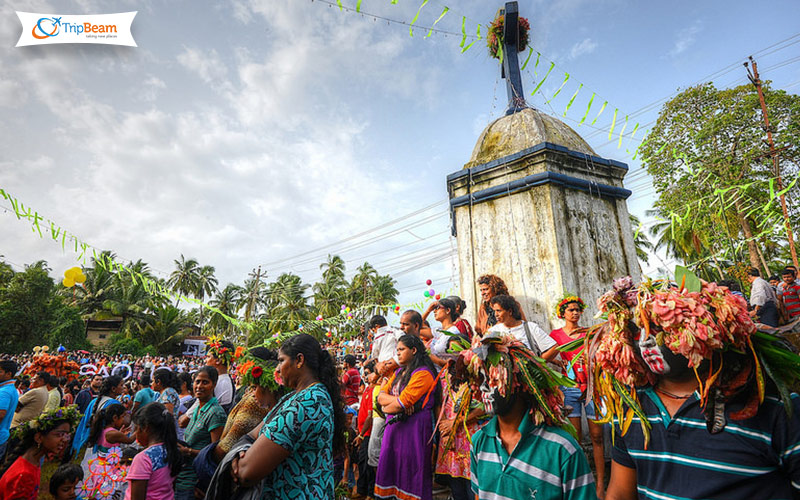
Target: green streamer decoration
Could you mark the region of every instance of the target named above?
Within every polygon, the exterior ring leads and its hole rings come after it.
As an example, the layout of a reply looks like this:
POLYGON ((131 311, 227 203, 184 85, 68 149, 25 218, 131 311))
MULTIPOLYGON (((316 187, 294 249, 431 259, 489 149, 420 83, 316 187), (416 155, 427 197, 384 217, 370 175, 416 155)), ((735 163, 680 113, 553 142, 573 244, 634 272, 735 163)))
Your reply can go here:
POLYGON ((356 12, 360 13, 361 6, 362 2, 362 0, 358 0, 356 6, 356 12))
POLYGON ((544 76, 543 78, 536 87, 531 94, 532 96, 536 94, 536 93, 540 88, 546 80, 548 76, 554 67, 556 63, 552 62, 551 63, 550 67, 547 72, 544 76))
POLYGON ((611 126, 609 131, 608 140, 611 140, 612 135, 615 127, 618 110, 616 107, 614 113, 612 120, 611 126))
POLYGON ((501 44, 498 38, 498 46, 497 53, 499 60, 500 65, 502 66, 504 57, 503 44, 501 44))
POLYGON ((627 126, 629 117, 626 114, 624 123, 619 135, 618 145, 618 149, 621 148, 622 140, 625 130, 627 126))
MULTIPOLYGON (((482 39, 481 30, 481 26, 482 25, 478 24, 477 29, 477 39, 472 41, 471 43, 463 48, 461 52, 463 53, 467 51, 475 42, 481 39, 482 39)), ((498 51, 501 55, 501 63, 502 61, 502 52, 498 51)))
MULTIPOLYGON (((460 45, 461 46, 462 50, 465 45, 467 37, 465 25, 466 25, 466 17, 462 15, 462 27, 461 25, 462 39, 460 45)), ((462 52, 463 54, 463 49, 462 52)))
MULTIPOLYGON (((440 15, 433 24, 429 30, 425 38, 427 38, 431 36, 434 28, 437 24, 449 11, 449 7, 445 6, 441 14, 440 15)), ((360 3, 361 0, 359 0, 360 3)))
POLYGON ((341 12, 342 10, 342 13, 344 9, 342 4, 341 0, 337 0, 337 4, 341 12))
POLYGON ((547 102, 546 100, 546 104, 548 104, 559 95, 565 84, 566 84, 570 77, 570 73, 565 73, 565 78, 561 85, 554 94, 547 102))
POLYGON ((604 101, 603 105, 602 105, 600 110, 595 118, 592 122, 591 125, 594 125, 597 121, 601 114, 602 114, 608 103, 608 101, 604 101))
POLYGON ((521 71, 524 71, 527 66, 532 55, 533 51, 532 46, 531 48, 530 46, 528 55, 523 64, 521 68, 521 71))
POLYGON ((580 82, 579 86, 574 93, 568 103, 563 113, 563 116, 566 117, 568 111, 572 105, 576 97, 583 86, 582 82, 581 84, 580 82))
POLYGON ((578 125, 582 125, 586 119, 593 103, 593 101, 595 97, 595 93, 593 92, 588 103, 586 110, 583 116, 578 125))
POLYGON ((409 26, 409 33, 410 37, 413 37, 413 26, 417 21, 421 11, 428 2, 430 0, 423 0, 422 4, 421 4, 416 13, 409 26))

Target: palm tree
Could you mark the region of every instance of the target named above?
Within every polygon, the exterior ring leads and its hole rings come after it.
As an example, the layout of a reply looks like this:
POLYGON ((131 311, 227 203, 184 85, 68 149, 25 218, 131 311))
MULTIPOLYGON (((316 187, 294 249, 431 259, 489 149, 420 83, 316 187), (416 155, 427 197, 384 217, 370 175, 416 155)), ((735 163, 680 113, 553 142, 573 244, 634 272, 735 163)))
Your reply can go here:
POLYGON ((339 313, 339 307, 342 302, 346 301, 347 285, 345 277, 345 264, 341 257, 328 255, 327 261, 319 266, 322 271, 322 281, 314 284, 312 288, 314 295, 314 304, 318 313, 325 317, 330 317, 339 313))
POLYGON ((351 282, 348 294, 351 302, 363 304, 370 302, 371 296, 371 290, 374 285, 374 281, 379 276, 374 267, 365 261, 361 266, 357 268, 356 273, 351 282))
POLYGON ((156 309, 155 314, 138 326, 138 333, 143 345, 152 345, 162 354, 170 351, 172 346, 176 343, 180 342, 189 330, 190 326, 187 322, 183 311, 171 305, 166 305, 165 307, 156 309))
POLYGON ((167 282, 168 286, 179 294, 175 304, 176 308, 180 300, 180 295, 187 296, 195 294, 200 285, 200 267, 196 259, 188 259, 187 261, 182 253, 180 259, 174 261, 176 268, 171 274, 167 282))
POLYGON ((647 237, 643 230, 643 226, 639 218, 632 214, 629 215, 631 226, 634 231, 634 242, 638 259, 646 264, 648 263, 649 259, 648 251, 653 251, 654 247, 647 237))
POLYGON ((397 297, 399 293, 395 286, 397 282, 389 275, 379 275, 375 280, 373 291, 374 304, 384 306, 379 308, 382 314, 387 314, 390 307, 397 301, 397 297))
POLYGON ((269 329, 272 333, 290 331, 299 328, 300 324, 311 317, 311 313, 305 293, 309 286, 303 283, 300 277, 291 273, 284 273, 278 277, 276 281, 270 284, 268 290, 271 304, 266 316, 271 323, 269 329))
POLYGON ((104 251, 97 257, 92 257, 92 267, 82 267, 82 271, 87 280, 80 286, 76 286, 71 290, 62 289, 60 293, 66 298, 70 299, 74 298, 74 302, 81 311, 82 316, 87 317, 103 310, 103 302, 115 294, 115 273, 108 268, 112 266, 100 264, 101 259, 104 264, 113 261, 117 258, 113 252, 104 251))
POLYGON ((114 290, 110 297, 103 301, 103 309, 114 315, 122 318, 122 326, 120 331, 130 338, 135 327, 139 325, 148 318, 148 310, 156 309, 164 300, 159 296, 152 296, 145 290, 141 281, 133 281, 128 274, 114 273, 114 290))
POLYGON ((323 269, 322 278, 325 283, 335 283, 337 284, 345 282, 345 263, 341 256, 328 254, 327 261, 319 266, 322 271, 323 269))
MULTIPOLYGON (((217 309, 224 315, 234 318, 238 318, 238 313, 241 307, 241 297, 243 293, 243 289, 236 285, 229 283, 225 288, 217 292, 214 298, 210 300, 209 305, 217 309)), ((221 333, 228 338, 233 332, 234 326, 219 313, 213 312, 209 319, 208 325, 213 331, 221 333)))
MULTIPOLYGON (((212 266, 206 265, 199 269, 197 289, 195 291, 195 297, 202 302, 206 295, 210 296, 214 294, 217 290, 218 281, 214 274, 216 269, 212 266)), ((205 307, 200 306, 200 325, 201 329, 203 325, 205 307)))

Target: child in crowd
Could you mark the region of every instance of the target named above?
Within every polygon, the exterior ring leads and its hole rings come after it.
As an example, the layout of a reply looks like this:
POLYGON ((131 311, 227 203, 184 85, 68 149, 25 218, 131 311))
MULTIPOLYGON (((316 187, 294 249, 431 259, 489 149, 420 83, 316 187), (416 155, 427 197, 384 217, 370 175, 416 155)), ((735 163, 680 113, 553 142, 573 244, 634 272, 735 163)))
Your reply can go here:
POLYGON ((134 442, 134 438, 128 435, 131 427, 125 424, 126 410, 122 404, 115 403, 107 406, 99 412, 96 419, 93 423, 88 442, 92 449, 87 452, 85 461, 98 456, 104 456, 110 448, 124 444, 130 444, 134 442))
POLYGON ((55 500, 77 500, 76 488, 78 483, 83 480, 84 476, 82 468, 78 464, 69 463, 59 466, 52 476, 49 482, 49 491, 55 500))
POLYGON ((133 418, 136 428, 135 436, 140 445, 146 449, 135 456, 127 474, 128 487, 124 500, 172 500, 174 496, 173 487, 174 479, 181 470, 183 459, 178 449, 177 437, 173 414, 161 403, 153 402, 138 409, 133 418))

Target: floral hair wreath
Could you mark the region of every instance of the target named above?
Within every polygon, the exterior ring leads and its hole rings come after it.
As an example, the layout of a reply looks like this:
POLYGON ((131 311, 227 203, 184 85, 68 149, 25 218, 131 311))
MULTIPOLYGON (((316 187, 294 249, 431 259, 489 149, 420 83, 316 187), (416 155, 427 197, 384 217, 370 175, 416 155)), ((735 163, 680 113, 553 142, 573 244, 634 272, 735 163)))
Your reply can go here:
POLYGON ((228 366, 230 366, 232 362, 240 358, 244 355, 244 348, 240 346, 234 350, 223 345, 223 338, 216 336, 210 336, 206 344, 206 353, 213 356, 228 366))
POLYGON ((51 431, 63 423, 69 423, 73 429, 77 426, 81 419, 82 415, 78 409, 77 405, 70 405, 70 406, 49 411, 43 413, 36 418, 30 421, 21 424, 12 430, 11 437, 17 440, 22 440, 31 433, 39 432, 45 434, 51 431))
POLYGON ((583 311, 586 309, 586 305, 582 299, 576 295, 570 294, 568 292, 556 306, 555 309, 556 317, 559 319, 564 319, 564 314, 569 303, 577 303, 581 311, 583 311))
MULTIPOLYGON (((533 397, 530 413, 534 423, 538 425, 543 424, 560 427, 575 436, 577 432, 565 416, 563 395, 559 386, 575 386, 574 382, 549 368, 546 363, 512 335, 491 333, 473 344, 473 348, 462 351, 458 363, 466 366, 466 377, 472 386, 479 386, 484 382, 491 388, 496 389, 503 398, 511 391, 525 392, 533 397)), ((478 389, 474 387, 473 394, 481 394, 478 389)))
POLYGON ((278 391, 281 385, 276 379, 275 374, 278 363, 274 360, 265 360, 248 354, 238 366, 237 370, 241 385, 246 387, 252 385, 256 385, 274 391, 278 391))

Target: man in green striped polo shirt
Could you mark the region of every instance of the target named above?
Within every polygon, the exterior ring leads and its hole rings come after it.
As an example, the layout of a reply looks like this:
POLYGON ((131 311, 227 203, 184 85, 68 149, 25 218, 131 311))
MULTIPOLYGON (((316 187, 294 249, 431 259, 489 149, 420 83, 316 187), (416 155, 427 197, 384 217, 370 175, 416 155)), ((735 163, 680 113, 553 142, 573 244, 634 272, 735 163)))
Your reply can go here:
POLYGON ((577 500, 596 499, 595 482, 584 453, 569 431, 575 432, 571 425, 563 416, 563 396, 558 388, 558 384, 569 385, 569 381, 552 371, 517 340, 511 336, 489 334, 482 341, 482 345, 463 354, 473 383, 481 387, 482 398, 487 411, 494 411, 494 417, 473 436, 471 454, 471 479, 473 491, 480 500, 497 500, 520 499, 541 500, 564 499, 577 500))

